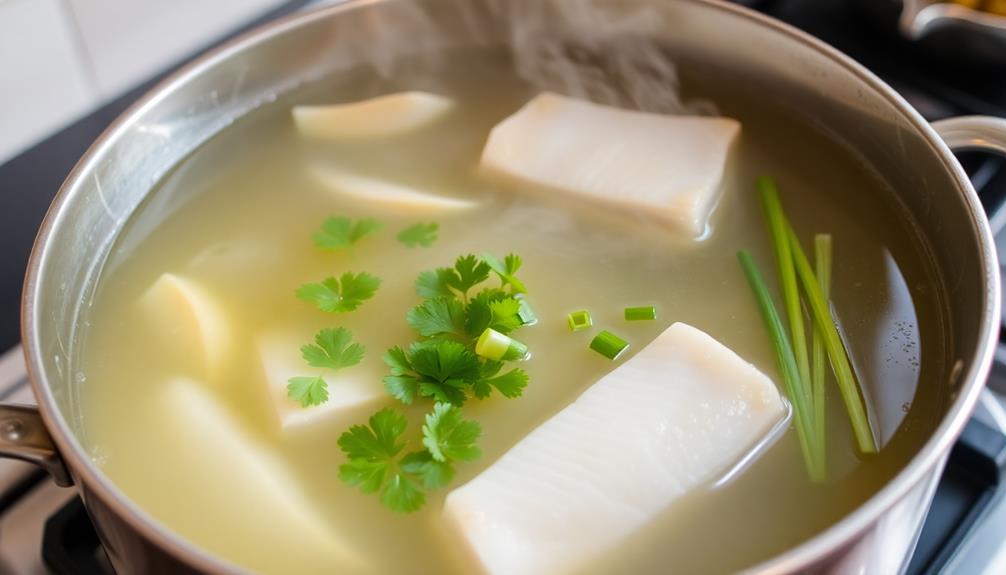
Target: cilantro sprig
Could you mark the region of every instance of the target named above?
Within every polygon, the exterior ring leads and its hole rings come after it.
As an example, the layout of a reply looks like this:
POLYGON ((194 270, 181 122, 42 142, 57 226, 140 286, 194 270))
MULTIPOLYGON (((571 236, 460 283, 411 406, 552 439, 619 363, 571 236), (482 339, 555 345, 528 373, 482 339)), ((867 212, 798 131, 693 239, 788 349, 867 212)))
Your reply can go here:
POLYGON ((437 403, 432 412, 426 416, 422 431, 423 448, 400 456, 406 447, 406 442, 402 437, 408 426, 408 420, 403 414, 391 408, 385 408, 371 416, 367 426, 355 425, 341 435, 338 444, 347 457, 347 462, 340 466, 340 477, 343 482, 359 488, 362 493, 379 493, 381 502, 392 511, 403 513, 414 512, 423 506, 426 498, 424 490, 440 489, 450 483, 455 473, 453 463, 457 461, 469 461, 480 456, 481 452, 475 444, 483 431, 477 422, 464 420, 459 409, 453 405, 437 403))
POLYGON ((332 251, 346 250, 362 239, 379 231, 384 226, 378 220, 371 218, 364 218, 354 221, 346 217, 329 217, 323 221, 320 231, 315 232, 312 237, 316 246, 321 249, 332 251))
POLYGON ((445 486, 454 477, 454 463, 474 460, 482 455, 477 442, 483 430, 477 422, 463 420, 461 408, 469 399, 487 399, 495 391, 508 399, 521 396, 530 379, 521 367, 505 368, 505 362, 478 356, 476 342, 488 328, 504 335, 536 322, 526 298, 526 285, 516 276, 522 263, 520 257, 511 253, 501 261, 489 254, 459 256, 452 266, 422 272, 415 281, 416 292, 424 301, 406 313, 406 321, 415 331, 419 339, 406 346, 394 346, 381 357, 391 372, 382 379, 387 392, 407 406, 429 401, 433 409, 425 416, 421 437, 422 449, 404 454, 406 417, 388 407, 371 417, 369 426, 355 426, 341 436, 338 443, 349 459, 340 469, 340 479, 366 493, 379 493, 382 503, 395 512, 411 512, 423 507, 426 491, 445 486), (494 275, 501 280, 498 286, 484 285, 494 275))
MULTIPOLYGON (((364 357, 365 347, 359 343, 352 342, 352 332, 342 327, 332 329, 327 327, 317 333, 313 344, 303 345, 300 349, 303 360, 310 366, 336 371, 358 364, 364 357)), ((287 392, 289 397, 300 403, 302 407, 311 407, 327 402, 329 397, 327 381, 320 375, 314 376, 301 376, 293 377, 288 380, 287 392)))
POLYGON ((334 313, 342 313, 355 310, 365 301, 375 294, 381 283, 381 279, 366 272, 356 274, 347 271, 338 278, 329 277, 317 283, 307 283, 300 286, 295 293, 297 298, 313 304, 323 312, 334 313))

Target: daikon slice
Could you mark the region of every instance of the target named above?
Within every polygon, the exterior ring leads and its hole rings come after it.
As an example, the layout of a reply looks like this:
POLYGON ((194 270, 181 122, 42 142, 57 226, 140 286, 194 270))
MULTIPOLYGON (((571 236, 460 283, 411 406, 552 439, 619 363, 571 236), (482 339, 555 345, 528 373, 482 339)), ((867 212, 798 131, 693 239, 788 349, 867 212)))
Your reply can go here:
POLYGON ((443 96, 417 91, 407 91, 351 103, 321 106, 295 106, 291 111, 298 132, 309 137, 328 139, 342 139, 389 136, 409 132, 437 120, 453 108, 453 101, 443 96))
POLYGON ((141 297, 139 302, 144 314, 156 324, 158 334, 180 348, 189 346, 194 342, 205 366, 214 373, 222 369, 231 344, 231 336, 227 320, 217 301, 200 285, 193 280, 171 273, 161 275, 141 297))
POLYGON ((480 204, 475 201, 445 196, 389 181, 356 174, 333 167, 319 165, 311 167, 310 172, 317 181, 338 195, 367 202, 375 206, 404 213, 421 214, 435 214, 468 210, 476 207, 480 204))

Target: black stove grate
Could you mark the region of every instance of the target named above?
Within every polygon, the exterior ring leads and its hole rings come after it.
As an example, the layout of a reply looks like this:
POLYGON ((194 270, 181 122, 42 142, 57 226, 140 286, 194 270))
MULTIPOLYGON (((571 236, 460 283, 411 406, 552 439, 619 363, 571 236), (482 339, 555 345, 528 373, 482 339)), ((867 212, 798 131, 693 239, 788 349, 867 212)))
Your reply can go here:
POLYGON ((98 537, 80 498, 76 497, 72 499, 47 520, 44 529, 42 547, 42 558, 51 575, 114 575, 106 559, 98 537))
POLYGON ((982 517, 1003 487, 1002 479, 1006 469, 1006 435, 973 418, 968 424, 950 456, 917 546, 906 575, 935 575, 941 572, 982 517))

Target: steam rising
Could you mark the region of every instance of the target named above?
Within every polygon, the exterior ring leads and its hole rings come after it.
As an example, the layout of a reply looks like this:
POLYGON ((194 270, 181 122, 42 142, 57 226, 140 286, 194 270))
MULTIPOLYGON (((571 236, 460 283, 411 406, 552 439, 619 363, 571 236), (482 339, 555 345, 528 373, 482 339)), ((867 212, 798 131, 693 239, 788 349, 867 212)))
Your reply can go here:
POLYGON ((683 101, 676 66, 655 39, 663 16, 652 6, 639 4, 631 8, 632 2, 605 2, 601 0, 519 1, 499 0, 497 15, 509 23, 511 48, 517 73, 534 87, 600 103, 658 113, 715 115, 717 110, 709 101, 683 101))
POLYGON ((383 78, 396 80, 414 88, 437 90, 436 79, 429 71, 437 69, 443 49, 457 47, 457 38, 464 38, 464 45, 489 46, 506 44, 510 49, 516 73, 539 91, 552 91, 593 102, 656 113, 717 115, 716 106, 705 100, 683 100, 676 65, 658 40, 665 15, 656 7, 632 0, 392 0, 376 10, 366 9, 364 19, 334 19, 342 25, 331 32, 341 38, 339 59, 370 63, 383 78))

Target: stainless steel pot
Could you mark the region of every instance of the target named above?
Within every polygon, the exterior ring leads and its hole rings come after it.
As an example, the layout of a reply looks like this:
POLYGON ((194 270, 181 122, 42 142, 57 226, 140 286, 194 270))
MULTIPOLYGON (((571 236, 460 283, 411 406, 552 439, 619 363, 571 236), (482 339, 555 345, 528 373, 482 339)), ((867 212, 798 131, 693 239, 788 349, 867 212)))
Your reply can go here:
MULTIPOLYGON (((77 373, 74 348, 87 335, 80 322, 112 240, 155 181, 198 144, 253 107, 301 83, 359 63, 388 69, 401 54, 429 54, 444 48, 514 42, 511 17, 520 18, 519 0, 357 0, 272 23, 210 54, 160 85, 109 128, 73 170, 52 206, 39 233, 26 278, 23 306, 23 343, 40 413, 11 406, 0 411, 0 442, 4 454, 43 463, 61 485, 72 481, 80 490, 112 563, 120 573, 233 572, 234 568, 172 534, 124 496, 92 460, 83 443, 79 397, 85 384, 77 373)), ((944 382, 953 397, 941 422, 922 450, 894 479, 859 508, 820 535, 752 570, 765 573, 812 572, 897 573, 911 552, 949 450, 970 413, 989 370, 999 325, 999 273, 990 230, 973 188, 952 153, 952 149, 988 149, 1006 153, 1006 121, 988 118, 957 118, 930 125, 888 86, 845 56, 802 33, 767 17, 717 1, 612 0, 604 2, 613 12, 646 8, 645 27, 622 32, 653 36, 672 51, 726 64, 738 73, 738 88, 786 100, 854 149, 884 177, 921 232, 947 297, 944 319, 951 346, 926 353, 948 353, 944 382)), ((559 23, 545 21, 538 32, 550 35, 559 23)), ((554 0, 526 0, 539 6, 554 0)), ((605 57, 603 41, 595 56, 605 57)))

